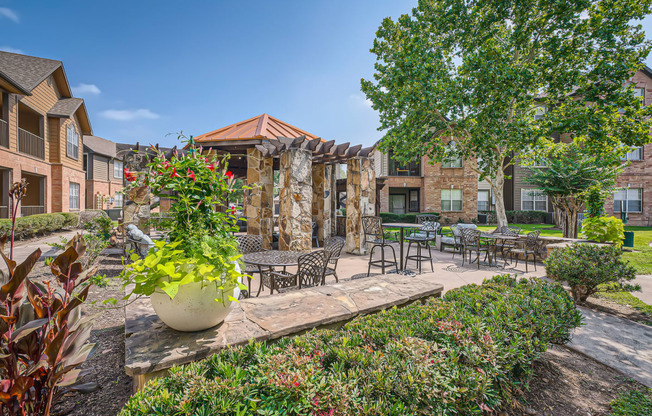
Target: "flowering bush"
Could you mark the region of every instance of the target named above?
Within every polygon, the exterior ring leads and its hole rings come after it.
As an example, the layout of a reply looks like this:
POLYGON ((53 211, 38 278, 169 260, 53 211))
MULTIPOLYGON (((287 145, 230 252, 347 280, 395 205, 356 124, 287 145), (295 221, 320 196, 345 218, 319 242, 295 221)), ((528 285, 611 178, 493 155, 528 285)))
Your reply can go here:
POLYGON ((122 276, 125 285, 136 283, 130 294, 151 295, 158 287, 173 299, 181 285, 193 282, 202 282, 215 285, 227 294, 238 284, 243 290, 247 288, 237 281, 241 276, 234 265, 240 256, 237 243, 231 231, 237 231, 235 215, 221 208, 227 206, 229 195, 233 192, 234 176, 228 169, 228 156, 219 156, 213 153, 204 155, 201 148, 196 148, 191 137, 189 149, 180 153, 175 150, 169 158, 161 151, 153 147, 147 151, 151 153, 145 172, 133 172, 126 168, 124 173, 127 182, 126 193, 137 187, 148 186, 153 195, 163 198, 170 198, 173 202, 168 213, 171 217, 168 228, 170 243, 158 242, 143 260, 132 254, 132 263, 125 266, 122 276))
POLYGON ((178 414, 243 415, 247 414, 332 416, 341 415, 480 415, 501 409, 517 397, 527 386, 533 361, 552 343, 569 342, 571 330, 580 325, 581 317, 572 300, 560 285, 536 280, 520 281, 507 277, 495 277, 480 285, 470 285, 451 291, 443 298, 358 318, 339 330, 318 330, 296 337, 283 339, 274 344, 256 343, 225 350, 203 361, 171 369, 168 376, 151 381, 143 390, 132 397, 121 412, 123 416, 178 414))

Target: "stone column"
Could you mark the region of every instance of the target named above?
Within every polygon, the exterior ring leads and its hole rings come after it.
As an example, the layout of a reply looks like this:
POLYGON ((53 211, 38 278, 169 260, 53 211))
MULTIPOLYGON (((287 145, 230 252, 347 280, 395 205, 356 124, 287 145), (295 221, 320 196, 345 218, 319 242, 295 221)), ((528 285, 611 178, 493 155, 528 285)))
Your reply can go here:
POLYGON ((364 238, 364 234, 361 221, 362 216, 375 215, 375 201, 376 197, 375 182, 375 175, 372 158, 364 157, 355 157, 347 161, 347 183, 346 206, 346 252, 360 255, 367 254, 367 247, 363 244, 364 238))
POLYGON ((318 240, 322 248, 325 241, 331 236, 331 202, 332 196, 331 192, 332 170, 332 165, 317 164, 312 166, 312 183, 313 187, 312 214, 313 221, 317 223, 318 231, 318 240))
MULTIPOLYGON (((123 226, 134 224, 145 233, 149 235, 150 205, 150 187, 142 186, 132 189, 124 195, 123 212, 123 226)), ((146 152, 129 151, 124 157, 124 167, 133 172, 139 172, 145 170, 148 159, 146 152)), ((126 177, 123 181, 123 186, 126 186, 126 177)))
POLYGON ((273 220, 273 159, 268 157, 263 157, 260 151, 254 148, 251 148, 247 150, 247 176, 246 183, 252 188, 245 191, 244 199, 245 215, 247 219, 247 234, 260 235, 263 237, 263 248, 271 250, 272 244, 273 220))
POLYGON ((313 196, 312 181, 312 154, 310 150, 292 148, 281 153, 280 162, 280 169, 279 222, 279 249, 286 251, 310 251, 312 247, 312 200, 313 196))

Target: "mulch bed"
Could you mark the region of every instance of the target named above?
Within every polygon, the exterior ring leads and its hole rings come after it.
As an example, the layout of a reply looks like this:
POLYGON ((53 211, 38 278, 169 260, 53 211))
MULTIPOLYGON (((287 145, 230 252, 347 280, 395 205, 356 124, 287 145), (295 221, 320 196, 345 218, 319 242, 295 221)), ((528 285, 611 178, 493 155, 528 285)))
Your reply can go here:
MULTIPOLYGON (((522 416, 529 415, 562 416, 580 415, 603 416, 609 415, 609 404, 620 392, 633 389, 644 389, 641 385, 628 379, 616 371, 588 357, 561 346, 555 346, 542 355, 535 363, 533 379, 520 404, 504 412, 499 416, 522 416)), ((120 283, 115 279, 110 279, 110 284, 104 288, 94 287, 89 294, 89 302, 83 306, 83 314, 99 314, 95 321, 90 341, 96 344, 91 357, 82 367, 92 369, 84 381, 96 381, 100 387, 97 391, 87 394, 69 394, 55 408, 56 413, 78 416, 116 415, 132 393, 132 381, 124 372, 124 309, 112 308, 101 304, 102 300, 110 298, 120 299, 123 293, 120 283)), ((113 277, 118 276, 122 268, 120 255, 104 256, 99 257, 100 268, 98 273, 113 277)), ((590 299, 591 306, 627 317, 633 315, 623 307, 601 299, 590 299)), ((30 277, 42 280, 50 278, 49 268, 40 263, 34 269, 30 277)))

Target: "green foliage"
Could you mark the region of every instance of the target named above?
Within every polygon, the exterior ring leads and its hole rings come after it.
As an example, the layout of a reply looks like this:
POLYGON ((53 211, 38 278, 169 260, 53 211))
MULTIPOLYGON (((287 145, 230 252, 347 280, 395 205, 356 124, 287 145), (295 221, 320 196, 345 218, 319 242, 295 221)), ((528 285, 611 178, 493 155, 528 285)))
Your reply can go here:
POLYGON ((600 285, 611 283, 617 284, 624 290, 631 290, 635 288, 626 283, 635 278, 635 269, 627 263, 623 262, 621 258, 622 253, 620 249, 614 246, 599 246, 592 244, 576 243, 567 247, 555 248, 548 256, 545 261, 547 276, 559 282, 567 282, 571 288, 573 298, 578 302, 585 302, 587 298, 597 291, 600 285))
MULTIPOLYGON (((238 250, 237 242, 230 238, 217 235, 213 236, 204 236, 190 240, 188 245, 182 246, 181 240, 169 243, 161 240, 155 242, 155 246, 151 248, 147 256, 141 259, 136 253, 131 256, 132 263, 126 264, 122 276, 125 286, 135 284, 130 294, 149 296, 157 289, 164 291, 171 298, 175 298, 180 286, 193 282, 203 282, 207 285, 212 284, 224 292, 225 297, 231 294, 237 284, 244 291, 246 287, 237 281, 243 275, 236 270, 236 262, 241 256, 238 250)), ((216 299, 223 303, 227 299, 216 299)))
POLYGON ((610 285, 604 285, 599 288, 600 291, 594 294, 595 297, 606 299, 621 305, 627 306, 637 310, 648 317, 652 317, 652 305, 647 304, 629 292, 623 290, 617 285, 614 287, 610 285))
POLYGON ((110 236, 112 225, 111 219, 107 216, 97 216, 96 218, 83 224, 82 228, 87 231, 95 235, 108 239, 110 236))
MULTIPOLYGON (((410 15, 402 15, 397 19, 385 18, 378 29, 371 52, 376 56, 374 80, 362 80, 361 88, 380 115, 380 130, 386 132, 378 147, 384 152, 393 151, 393 156, 407 163, 425 154, 438 163, 453 155, 479 160, 480 179, 490 179, 492 187, 502 190, 504 183, 503 168, 508 164, 554 145, 554 138, 563 133, 584 143, 591 153, 604 155, 625 151, 627 146, 640 145, 650 142, 652 106, 646 107, 625 85, 635 71, 642 68, 651 47, 640 24, 634 23, 650 13, 650 0, 538 1, 535 8, 526 2, 488 2, 476 0, 421 0, 410 15), (539 106, 548 109, 539 117, 534 117, 539 106), (454 148, 448 145, 450 139, 457 141, 454 148)), ((503 210, 504 201, 498 192, 495 204, 503 210)))
POLYGON ((61 215, 63 215, 65 219, 64 224, 64 228, 75 228, 77 227, 79 223, 80 213, 78 212, 62 212, 61 215))
MULTIPOLYGON (((548 213, 544 211, 524 211, 517 210, 513 211, 506 211, 506 215, 507 219, 510 224, 544 224, 548 215, 548 213)), ((488 211, 488 222, 493 224, 497 223, 497 219, 495 211, 488 211)))
POLYGON ((388 213, 382 213, 382 212, 378 214, 382 219, 384 223, 398 222, 409 223, 416 223, 416 215, 422 215, 426 214, 431 215, 436 215, 439 219, 441 214, 433 212, 415 213, 402 214, 388 213))
POLYGON ((358 318, 338 330, 319 330, 295 337, 281 339, 274 344, 258 343, 227 349, 203 361, 171 369, 168 376, 153 380, 129 400, 121 412, 123 416, 158 415, 246 415, 359 415, 396 416, 425 414, 440 415, 480 415, 500 409, 524 389, 532 372, 532 363, 551 343, 568 342, 572 329, 580 325, 581 316, 561 286, 540 281, 520 281, 507 277, 495 277, 480 285, 470 285, 451 291, 443 298, 358 318))
POLYGON ((619 247, 623 244, 624 234, 624 225, 620 219, 613 217, 599 216, 601 217, 591 217, 585 218, 582 222, 582 232, 585 238, 602 243, 610 242, 619 247))
MULTIPOLYGON (((49 214, 39 214, 23 217, 16 218, 16 225, 15 235, 16 239, 25 239, 44 235, 48 233, 58 231, 68 226, 67 217, 60 213, 53 213, 49 214)), ((11 234, 11 219, 0 219, 0 234, 11 234)))
POLYGON ((607 196, 608 196, 607 192, 611 193, 612 190, 610 189, 606 191, 600 186, 593 186, 588 189, 586 197, 585 205, 586 211, 589 217, 600 217, 605 215, 604 205, 607 196))
POLYGON ((644 392, 633 390, 619 394, 618 398, 610 403, 611 409, 612 410, 609 416, 652 416, 652 391, 648 390, 644 392))

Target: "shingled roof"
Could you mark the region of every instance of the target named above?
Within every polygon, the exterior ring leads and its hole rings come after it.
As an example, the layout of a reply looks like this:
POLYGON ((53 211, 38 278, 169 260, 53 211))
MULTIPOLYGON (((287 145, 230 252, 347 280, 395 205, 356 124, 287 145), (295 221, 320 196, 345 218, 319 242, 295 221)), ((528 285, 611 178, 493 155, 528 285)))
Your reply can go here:
POLYGON ((305 136, 310 140, 318 138, 318 136, 307 132, 278 119, 267 114, 263 114, 198 136, 194 138, 196 143, 217 142, 231 140, 258 140, 263 139, 272 140, 276 140, 279 136, 283 137, 294 138, 305 136))
POLYGON ((62 62, 48 59, 0 51, 0 71, 4 77, 24 91, 30 92, 56 70, 62 66, 62 62))
POLYGON ((47 115, 51 117, 71 117, 83 103, 83 99, 79 98, 62 98, 49 109, 47 115))

